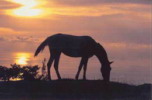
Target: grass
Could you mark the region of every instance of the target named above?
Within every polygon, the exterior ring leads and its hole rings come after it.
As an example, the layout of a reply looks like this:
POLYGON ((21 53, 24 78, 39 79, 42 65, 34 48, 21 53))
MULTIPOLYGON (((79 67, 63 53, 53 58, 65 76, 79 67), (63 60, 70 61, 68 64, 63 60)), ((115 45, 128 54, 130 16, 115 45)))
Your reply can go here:
POLYGON ((151 100, 151 84, 145 84, 137 86, 125 84, 123 83, 111 82, 107 84, 106 84, 101 80, 85 80, 87 81, 81 80, 76 80, 78 81, 71 79, 64 79, 62 80, 42 81, 20 81, 4 82, 0 82, 0 98, 3 100, 7 99, 9 100, 11 97, 11 100, 20 100, 22 97, 22 100, 31 100, 35 99, 44 100, 50 100, 48 99, 55 100, 67 99, 70 100, 103 100, 101 99, 108 100, 151 100))

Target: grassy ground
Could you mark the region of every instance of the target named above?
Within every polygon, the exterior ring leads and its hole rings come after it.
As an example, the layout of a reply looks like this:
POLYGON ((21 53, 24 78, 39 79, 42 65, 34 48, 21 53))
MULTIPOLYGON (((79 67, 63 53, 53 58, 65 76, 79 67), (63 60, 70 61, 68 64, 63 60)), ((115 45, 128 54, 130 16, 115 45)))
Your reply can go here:
POLYGON ((87 81, 79 80, 78 81, 72 80, 55 80, 51 81, 26 81, 6 82, 0 82, 0 100, 51 100, 59 100, 63 99, 70 100, 151 100, 151 87, 152 85, 148 84, 140 85, 141 86, 136 86, 125 84, 113 82, 108 83, 110 84, 105 84, 103 81, 99 80, 85 80, 87 81))

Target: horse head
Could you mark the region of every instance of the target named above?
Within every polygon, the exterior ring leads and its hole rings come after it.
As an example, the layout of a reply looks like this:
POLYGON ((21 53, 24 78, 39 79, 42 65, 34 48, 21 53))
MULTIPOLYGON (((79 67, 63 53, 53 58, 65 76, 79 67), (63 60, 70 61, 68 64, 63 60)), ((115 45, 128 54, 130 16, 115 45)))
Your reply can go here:
POLYGON ((101 71, 104 81, 109 82, 110 78, 111 65, 110 67, 110 65, 114 62, 109 62, 107 54, 105 49, 104 49, 98 42, 95 50, 95 54, 98 58, 101 63, 102 67, 101 65, 101 71))
POLYGON ((105 82, 109 82, 110 78, 111 65, 110 67, 110 65, 114 62, 108 62, 104 64, 102 64, 101 71, 103 78, 103 79, 105 82))

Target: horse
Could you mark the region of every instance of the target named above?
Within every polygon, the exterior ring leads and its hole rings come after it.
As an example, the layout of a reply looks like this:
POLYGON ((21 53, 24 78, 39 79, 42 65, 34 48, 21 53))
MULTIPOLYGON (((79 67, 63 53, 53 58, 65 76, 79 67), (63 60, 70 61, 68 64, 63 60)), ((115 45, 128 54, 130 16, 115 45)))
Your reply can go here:
POLYGON ((110 73, 111 69, 110 64, 113 62, 109 62, 107 55, 107 54, 104 48, 91 37, 89 36, 77 36, 60 33, 56 34, 55 34, 45 39, 39 46, 36 51, 34 56, 37 56, 47 45, 49 48, 50 54, 50 58, 47 64, 48 72, 48 79, 51 80, 51 76, 50 69, 52 65, 53 61, 54 63, 54 65, 55 71, 57 75, 58 79, 62 79, 61 78, 60 74, 58 70, 59 61, 61 53, 62 53, 68 56, 73 57, 81 57, 81 59, 75 79, 78 80, 79 75, 82 68, 83 68, 83 79, 86 80, 86 74, 88 59, 94 55, 98 58, 101 64, 101 70, 100 70, 102 74, 103 78, 103 80, 109 82, 110 77, 110 73))

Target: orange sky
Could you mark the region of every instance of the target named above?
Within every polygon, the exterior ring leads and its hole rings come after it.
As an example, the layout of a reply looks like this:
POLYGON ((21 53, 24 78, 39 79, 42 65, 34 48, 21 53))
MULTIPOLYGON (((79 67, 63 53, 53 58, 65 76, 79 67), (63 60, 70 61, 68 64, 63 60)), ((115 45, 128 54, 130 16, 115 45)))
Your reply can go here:
POLYGON ((59 33, 65 33, 79 35, 90 35, 98 41, 109 43, 111 46, 111 43, 124 43, 124 45, 128 44, 143 45, 149 45, 149 40, 148 40, 151 30, 151 25, 150 0, 131 0, 133 1, 127 0, 126 1, 116 0, 115 2, 111 0, 105 1, 107 0, 93 0, 95 1, 89 0, 90 1, 84 0, 80 1, 70 0, 41 0, 0 0, 0 12, 1 10, 0 16, 1 20, 0 25, 0 31, 1 39, 10 41, 16 39, 20 39, 15 37, 21 37, 28 40, 34 41, 35 37, 40 42, 46 37, 52 34, 59 33))
MULTIPOLYGON (((150 50, 151 42, 150 44, 151 25, 152 21, 151 20, 151 4, 150 0, 89 0, 80 0, 82 1, 74 0, 0 0, 0 55, 2 55, 2 58, 0 58, 0 65, 8 65, 9 61, 11 63, 16 60, 5 60, 8 58, 6 55, 10 54, 14 54, 20 52, 28 52, 33 53, 36 48, 40 42, 44 40, 46 37, 56 33, 64 33, 78 35, 89 35, 93 37, 97 41, 101 43, 106 49, 109 55, 109 60, 115 60, 116 62, 113 66, 117 67, 120 66, 145 66, 145 65, 150 67, 150 50)), ((38 58, 39 64, 43 58, 38 58)), ((12 55, 11 59, 15 59, 12 55)))

